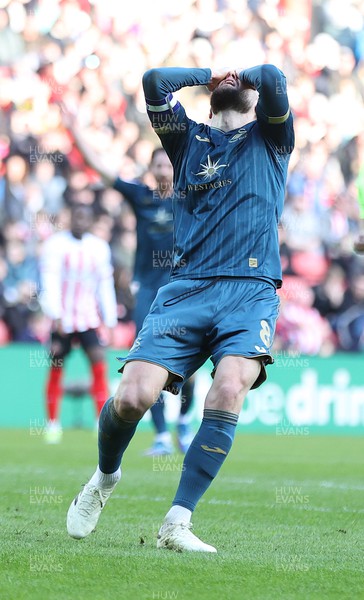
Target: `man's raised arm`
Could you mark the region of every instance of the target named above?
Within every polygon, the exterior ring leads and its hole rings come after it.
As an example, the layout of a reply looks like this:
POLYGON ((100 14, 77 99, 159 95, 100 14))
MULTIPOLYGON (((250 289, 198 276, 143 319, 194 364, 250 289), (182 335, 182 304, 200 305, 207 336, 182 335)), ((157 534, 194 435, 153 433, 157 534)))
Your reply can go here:
POLYGON ((256 109, 257 118, 266 137, 270 138, 277 146, 277 150, 287 154, 292 152, 294 145, 294 136, 291 113, 288 100, 286 79, 283 73, 276 66, 269 64, 258 66, 244 70, 239 73, 239 77, 242 81, 258 91, 259 95, 258 103, 256 109))
POLYGON ((247 69, 243 71, 239 74, 240 79, 245 83, 256 89, 259 94, 259 98, 257 106, 257 117, 261 117, 270 124, 282 124, 287 120, 290 114, 290 110, 287 96, 286 79, 284 75, 275 65, 267 64, 247 69))
POLYGON ((151 69, 144 74, 142 82, 146 101, 148 115, 152 125, 158 135, 162 135, 176 133, 183 133, 186 131, 187 119, 184 109, 177 100, 173 97, 172 93, 184 87, 203 85, 208 85, 211 80, 211 70, 208 68, 204 69, 200 68, 178 68, 171 67, 167 68, 151 69), (184 123, 184 127, 180 126, 184 123))
POLYGON ((106 160, 98 153, 93 150, 78 125, 77 120, 77 114, 73 112, 63 102, 62 107, 62 117, 64 125, 71 134, 78 149, 87 165, 100 175, 105 185, 112 186, 118 175, 117 170, 109 166, 106 160))

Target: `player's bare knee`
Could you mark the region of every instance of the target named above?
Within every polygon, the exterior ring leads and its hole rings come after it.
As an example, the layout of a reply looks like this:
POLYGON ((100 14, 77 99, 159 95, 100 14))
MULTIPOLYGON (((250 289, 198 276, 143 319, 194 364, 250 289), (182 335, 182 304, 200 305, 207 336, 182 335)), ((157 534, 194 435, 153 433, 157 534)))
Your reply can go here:
POLYGON ((206 408, 213 408, 234 412, 239 395, 241 391, 240 386, 236 382, 225 379, 224 380, 214 383, 213 387, 210 392, 206 400, 206 408))
POLYGON ((220 377, 219 379, 215 380, 213 385, 206 399, 206 408, 215 408, 235 412, 240 412, 243 401, 258 375, 248 372, 240 372, 239 374, 220 377))
POLYGON ((122 396, 118 396, 114 397, 114 406, 117 413, 121 418, 129 421, 139 420, 142 418, 148 407, 145 407, 134 394, 129 396, 127 393, 122 396))
POLYGON ((119 388, 115 394, 114 399, 114 403, 115 409, 119 416, 127 420, 138 420, 142 418, 145 413, 153 403, 154 399, 151 393, 151 390, 137 382, 124 382, 119 388))

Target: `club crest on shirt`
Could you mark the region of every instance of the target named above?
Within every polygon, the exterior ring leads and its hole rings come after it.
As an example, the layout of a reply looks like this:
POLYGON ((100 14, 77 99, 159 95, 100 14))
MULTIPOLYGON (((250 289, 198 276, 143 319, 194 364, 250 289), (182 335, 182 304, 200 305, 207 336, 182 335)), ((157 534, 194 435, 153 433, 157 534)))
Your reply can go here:
POLYGON ((229 140, 229 143, 235 142, 241 139, 245 139, 247 136, 247 131, 244 129, 239 129, 237 133, 229 140))
POLYGON ((196 133, 195 137, 198 141, 203 142, 205 142, 210 143, 210 139, 207 137, 203 137, 197 134, 196 133))

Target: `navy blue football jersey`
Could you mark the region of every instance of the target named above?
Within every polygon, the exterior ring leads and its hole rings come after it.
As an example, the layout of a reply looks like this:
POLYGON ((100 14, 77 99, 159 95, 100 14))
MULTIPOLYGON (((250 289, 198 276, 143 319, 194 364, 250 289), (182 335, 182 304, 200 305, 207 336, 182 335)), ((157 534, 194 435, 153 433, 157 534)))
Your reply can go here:
POLYGON ((152 288, 156 290, 161 286, 168 283, 172 264, 173 234, 173 222, 172 201, 171 197, 162 197, 158 191, 151 189, 145 185, 127 182, 117 178, 112 186, 124 196, 132 208, 136 216, 137 245, 134 269, 134 279, 143 286, 152 288))
POLYGON ((226 132, 189 119, 182 105, 171 94, 184 86, 207 85, 212 77, 210 69, 163 68, 150 70, 142 77, 149 118, 174 167, 174 193, 173 206, 175 230, 174 239, 174 254, 171 279, 186 278, 202 278, 219 276, 238 277, 255 277, 273 280, 277 286, 281 285, 281 269, 277 226, 283 209, 288 162, 294 145, 293 119, 289 109, 284 74, 271 64, 241 71, 239 78, 258 89, 259 98, 256 110, 257 119, 239 128, 226 132))

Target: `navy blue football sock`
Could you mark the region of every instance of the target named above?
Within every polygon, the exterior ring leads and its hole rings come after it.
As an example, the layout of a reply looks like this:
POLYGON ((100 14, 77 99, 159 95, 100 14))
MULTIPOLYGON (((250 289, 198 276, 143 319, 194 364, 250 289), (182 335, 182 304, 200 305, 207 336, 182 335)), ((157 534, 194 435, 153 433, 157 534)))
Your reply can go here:
POLYGON ((231 448, 239 415, 226 411, 209 409, 205 409, 203 419, 200 427, 185 456, 182 473, 178 489, 172 504, 182 506, 192 511, 195 509, 197 503, 208 488, 218 472, 231 448))
POLYGON ((102 472, 106 474, 114 473, 119 468, 123 454, 132 438, 136 430, 139 421, 126 421, 119 417, 115 409, 112 396, 104 405, 100 414, 99 421, 98 446, 99 452, 99 467, 102 472))
POLYGON ((153 422, 156 430, 159 435, 167 431, 164 413, 164 397, 162 392, 159 397, 155 403, 150 409, 153 422))
POLYGON ((189 410, 191 406, 193 400, 194 388, 194 382, 189 379, 184 384, 182 389, 182 393, 180 413, 181 416, 186 414, 189 410))

